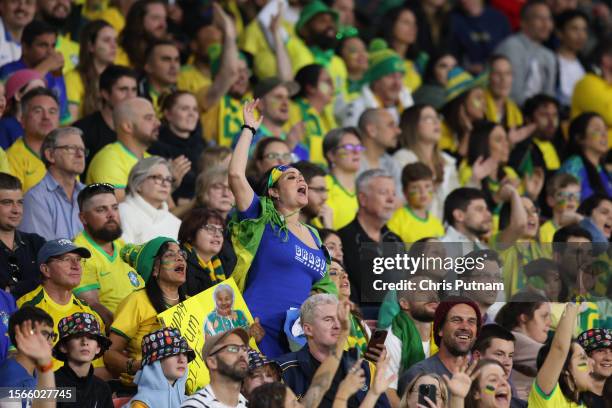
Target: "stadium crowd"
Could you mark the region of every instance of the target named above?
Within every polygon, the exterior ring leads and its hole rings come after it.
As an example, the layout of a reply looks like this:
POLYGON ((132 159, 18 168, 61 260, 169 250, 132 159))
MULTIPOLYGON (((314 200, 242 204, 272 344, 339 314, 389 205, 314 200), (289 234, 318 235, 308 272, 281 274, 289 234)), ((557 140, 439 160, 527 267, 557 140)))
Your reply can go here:
POLYGON ((398 408, 524 407, 545 408, 612 407, 612 23, 612 2, 599 0, 0 0, 0 407, 257 408, 331 407, 398 408), (372 293, 372 257, 396 254, 465 261, 463 270, 422 267, 394 275, 417 289, 372 293), (179 327, 163 327, 158 315, 212 287, 215 310, 203 318, 203 350, 193 350, 179 327), (210 383, 187 394, 190 364, 198 355, 209 370, 210 383), (75 389, 72 402, 35 398, 33 390, 75 389), (490 289, 449 290, 456 280, 477 282, 490 289), (248 309, 239 308, 231 277, 248 309))

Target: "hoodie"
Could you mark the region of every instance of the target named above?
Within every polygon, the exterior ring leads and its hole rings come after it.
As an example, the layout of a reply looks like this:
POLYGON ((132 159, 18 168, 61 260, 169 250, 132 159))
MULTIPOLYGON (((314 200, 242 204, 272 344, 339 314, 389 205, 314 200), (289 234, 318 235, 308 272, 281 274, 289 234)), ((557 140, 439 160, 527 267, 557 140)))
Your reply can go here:
POLYGON ((152 408, 178 408, 186 398, 185 391, 185 387, 188 375, 188 367, 182 377, 177 380, 173 386, 170 385, 164 374, 159 359, 152 364, 144 366, 136 375, 133 382, 138 385, 138 393, 122 408, 129 408, 132 402, 138 401, 143 403, 152 408))

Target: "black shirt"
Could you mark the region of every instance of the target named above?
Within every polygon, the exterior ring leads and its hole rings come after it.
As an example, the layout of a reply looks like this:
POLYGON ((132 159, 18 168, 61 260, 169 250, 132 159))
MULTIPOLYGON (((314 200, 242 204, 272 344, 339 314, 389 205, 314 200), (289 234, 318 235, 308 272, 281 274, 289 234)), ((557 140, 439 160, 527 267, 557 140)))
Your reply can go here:
MULTIPOLYGON (((87 167, 97 152, 107 145, 116 141, 117 137, 115 131, 109 127, 104 120, 100 111, 95 112, 82 118, 74 123, 73 125, 83 131, 83 139, 85 146, 89 151, 89 154, 86 160, 87 167)), ((83 174, 86 174, 87 169, 84 170, 83 174)))
POLYGON ((2 285, 9 285, 11 294, 17 299, 36 288, 40 284, 41 278, 39 267, 36 260, 38 252, 45 242, 45 239, 37 234, 15 231, 14 248, 9 248, 0 240, 0 281, 2 285))
MULTIPOLYGON (((381 238, 380 242, 374 241, 365 231, 360 224, 356 216, 352 222, 338 231, 343 247, 345 267, 351 284, 351 300, 362 306, 376 306, 383 300, 372 301, 372 298, 380 297, 384 296, 384 293, 375 293, 371 284, 373 276, 372 265, 372 258, 380 256, 393 256, 397 253, 404 252, 404 245, 400 237, 389 230, 385 224, 381 231, 381 238)), ((383 274, 380 279, 386 279, 383 274)))
POLYGON ((165 124, 160 128, 158 140, 153 144, 149 150, 149 154, 161 156, 170 160, 183 155, 191 161, 191 169, 184 177, 181 184, 173 194, 173 199, 186 198, 190 199, 194 197, 195 187, 195 182, 197 175, 197 167, 200 155, 205 146, 202 137, 199 123, 195 130, 191 133, 187 139, 182 138, 173 133, 171 129, 165 124))
POLYGON ((55 371, 55 375, 56 387, 72 387, 76 388, 76 402, 57 402, 57 408, 66 407, 80 407, 113 408, 112 393, 108 384, 94 375, 94 370, 92 365, 86 377, 79 377, 70 367, 66 362, 62 367, 55 371))

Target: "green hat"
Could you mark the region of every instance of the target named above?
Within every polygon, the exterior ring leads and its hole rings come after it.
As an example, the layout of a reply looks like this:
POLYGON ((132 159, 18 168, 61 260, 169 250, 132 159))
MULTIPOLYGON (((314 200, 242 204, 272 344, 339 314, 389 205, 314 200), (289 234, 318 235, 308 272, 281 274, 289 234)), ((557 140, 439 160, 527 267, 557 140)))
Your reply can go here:
POLYGON ((474 78, 471 74, 459 67, 454 67, 448 74, 448 81, 446 87, 446 101, 449 102, 465 92, 480 86, 485 86, 488 81, 488 72, 485 72, 474 78))
POLYGON ((366 82, 371 83, 381 78, 382 77, 396 72, 405 73, 405 63, 398 53, 388 47, 387 43, 383 39, 377 38, 372 41, 369 47, 369 54, 368 58, 369 62, 369 68, 365 75, 366 82))
POLYGON ((122 259, 131 266, 142 276, 143 280, 147 283, 153 270, 154 260, 162 245, 168 242, 177 243, 177 241, 171 238, 163 237, 157 237, 141 245, 127 244, 121 249, 120 254, 122 259))
POLYGON ((304 6, 301 12, 298 20, 295 26, 295 32, 299 34, 303 27, 312 19, 319 14, 330 14, 334 19, 337 25, 339 21, 339 16, 336 10, 328 6, 320 0, 314 0, 304 6))

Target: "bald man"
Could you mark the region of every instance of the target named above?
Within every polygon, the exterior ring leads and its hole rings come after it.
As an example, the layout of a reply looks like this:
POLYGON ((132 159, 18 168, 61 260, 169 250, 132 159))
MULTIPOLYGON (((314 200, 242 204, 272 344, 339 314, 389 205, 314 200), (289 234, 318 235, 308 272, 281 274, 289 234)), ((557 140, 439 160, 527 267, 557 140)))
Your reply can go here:
POLYGON ((113 109, 113 120, 117 136, 117 142, 107 145, 98 152, 91 162, 86 179, 87 184, 96 183, 109 183, 115 187, 115 194, 119 202, 124 198, 129 173, 133 166, 141 159, 149 156, 147 149, 157 140, 160 125, 151 102, 143 98, 132 98, 121 102, 113 109))

